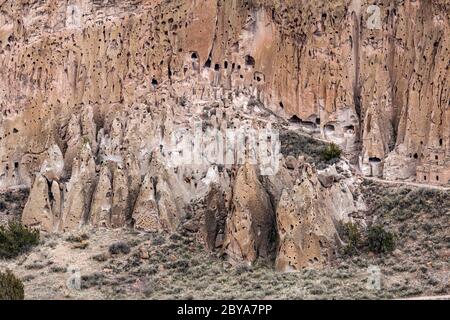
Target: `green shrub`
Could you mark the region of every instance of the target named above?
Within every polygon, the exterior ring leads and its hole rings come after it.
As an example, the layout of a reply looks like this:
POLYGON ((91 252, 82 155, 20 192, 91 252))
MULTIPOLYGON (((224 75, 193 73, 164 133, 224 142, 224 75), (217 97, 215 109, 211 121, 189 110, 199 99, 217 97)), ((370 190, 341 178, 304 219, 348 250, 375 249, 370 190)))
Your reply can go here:
POLYGON ((280 150, 282 154, 286 157, 290 155, 297 159, 300 155, 305 156, 305 160, 309 163, 314 163, 319 169, 323 169, 327 166, 324 160, 322 155, 325 148, 326 144, 320 141, 301 135, 296 132, 292 131, 288 131, 282 130, 280 133, 281 148, 280 150))
POLYGON ((131 251, 130 247, 127 243, 120 241, 115 243, 114 243, 109 246, 109 253, 113 255, 122 254, 127 254, 131 251))
POLYGON ((24 226, 17 222, 10 222, 7 227, 0 226, 0 258, 10 259, 15 257, 31 249, 31 248, 39 243, 39 231, 30 229, 24 226))
POLYGON ((246 264, 240 264, 235 267, 235 273, 238 275, 244 274, 249 272, 253 269, 251 267, 246 264))
POLYGON ((375 253, 385 253, 392 252, 395 247, 395 241, 394 236, 391 232, 387 231, 381 226, 373 226, 368 229, 368 244, 369 250, 375 253))
POLYGON ((23 284, 20 279, 16 278, 8 269, 5 273, 0 272, 0 300, 24 300, 24 288, 23 284))
POLYGON ((83 243, 84 241, 89 239, 89 236, 87 234, 83 233, 84 234, 76 235, 69 235, 66 239, 67 242, 78 243, 83 243))
POLYGON ((345 254, 349 255, 353 255, 357 253, 358 252, 358 248, 362 245, 362 236, 359 228, 357 224, 350 222, 349 222, 342 225, 341 235, 343 239, 347 244, 346 245, 343 249, 345 254))
POLYGON ((342 152, 338 145, 334 144, 336 143, 330 143, 332 144, 328 144, 324 149, 322 153, 322 156, 324 160, 329 161, 335 159, 340 158, 342 152))

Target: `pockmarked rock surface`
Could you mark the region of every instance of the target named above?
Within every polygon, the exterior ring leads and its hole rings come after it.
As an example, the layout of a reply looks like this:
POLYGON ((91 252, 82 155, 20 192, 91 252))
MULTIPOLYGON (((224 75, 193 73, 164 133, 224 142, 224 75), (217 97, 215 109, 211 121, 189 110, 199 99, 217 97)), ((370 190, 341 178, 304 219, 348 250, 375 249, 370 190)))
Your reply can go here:
POLYGON ((239 169, 233 191, 233 195, 230 214, 226 226, 226 233, 224 247, 227 253, 230 258, 238 261, 243 260, 251 263, 255 261, 258 256, 268 259, 272 250, 275 229, 274 228, 274 214, 270 199, 268 194, 259 180, 257 173, 254 167, 247 163, 239 169))
POLYGON ((299 270, 302 268, 323 266, 336 251, 339 237, 334 222, 331 208, 334 204, 332 199, 329 194, 322 192, 322 187, 317 176, 311 166, 306 164, 300 168, 300 178, 296 182, 292 189, 285 189, 282 194, 278 205, 276 214, 277 220, 277 228, 279 235, 279 241, 276 262, 276 269, 283 271, 290 271, 299 270))
MULTIPOLYGON (((295 119, 300 127, 339 144, 365 174, 395 179, 412 179, 435 184, 447 184, 450 177, 449 155, 450 143, 449 112, 449 2, 444 0, 420 1, 381 1, 374 7, 365 0, 319 1, 310 2, 265 0, 241 1, 208 0, 202 1, 71 1, 67 2, 6 0, 1 3, 0 28, 0 108, 1 112, 0 153, 0 188, 22 184, 31 186, 34 174, 57 145, 64 156, 65 176, 69 178, 73 159, 82 140, 89 140, 93 153, 120 160, 118 151, 127 151, 138 156, 138 163, 149 156, 135 151, 149 143, 150 129, 159 131, 157 121, 167 122, 187 115, 187 110, 175 110, 176 103, 235 98, 239 93, 251 95, 263 102, 266 107, 288 119, 295 119)), ((159 134, 169 133, 173 127, 170 123, 159 134)), ((52 174, 61 175, 59 165, 52 174)))
MULTIPOLYGON (((182 228, 188 230, 209 249, 225 256, 233 263, 253 263, 259 259, 275 261, 277 269, 287 271, 326 264, 341 243, 336 231, 338 222, 350 221, 352 214, 364 208, 354 173, 387 179, 414 180, 425 184, 448 185, 450 180, 450 82, 448 60, 450 46, 449 25, 450 4, 447 0, 413 1, 378 1, 375 6, 369 0, 311 1, 285 0, 209 0, 197 1, 179 0, 105 1, 83 0, 60 1, 2 0, 0 4, 0 190, 19 187, 31 190, 22 215, 22 222, 45 232, 66 232, 91 227, 124 228, 172 233, 182 228), (212 141, 226 141, 228 129, 300 131, 314 138, 336 143, 342 150, 345 158, 319 171, 297 156, 285 155, 275 159, 276 169, 269 175, 251 161, 256 149, 249 148, 242 154, 232 152, 223 160, 208 156, 212 141), (202 137, 189 156, 175 146, 187 134, 202 137)), ((257 145, 266 153, 277 157, 276 139, 260 138, 257 145)))

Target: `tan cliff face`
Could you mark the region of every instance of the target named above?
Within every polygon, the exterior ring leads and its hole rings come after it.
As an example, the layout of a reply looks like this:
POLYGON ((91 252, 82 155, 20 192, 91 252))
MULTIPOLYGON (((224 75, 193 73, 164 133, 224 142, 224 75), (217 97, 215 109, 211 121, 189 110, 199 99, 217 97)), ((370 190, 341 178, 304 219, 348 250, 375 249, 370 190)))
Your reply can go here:
POLYGON ((0 189, 22 185, 32 188, 22 221, 48 232, 71 230, 87 225, 113 227, 132 226, 145 231, 164 230, 173 231, 183 224, 198 235, 209 249, 220 249, 232 259, 253 262, 256 258, 277 255, 277 266, 284 271, 326 262, 337 243, 334 222, 346 219, 357 201, 350 192, 341 192, 349 184, 333 181, 324 183, 314 168, 300 175, 301 159, 287 159, 278 175, 265 179, 247 165, 225 168, 209 166, 167 168, 168 145, 172 134, 182 126, 194 130, 194 123, 199 120, 207 127, 222 130, 243 125, 257 129, 269 125, 278 126, 285 118, 294 127, 340 145, 345 155, 363 174, 391 179, 415 179, 421 182, 446 185, 450 179, 449 8, 449 1, 381 1, 374 8, 368 1, 228 0, 179 1, 158 0, 112 0, 26 1, 0 0, 0 189), (304 222, 287 233, 279 231, 292 219, 304 222), (319 203, 331 203, 339 200, 338 212, 330 205, 313 214, 319 203), (317 223, 319 231, 306 240, 304 234, 317 223), (191 214, 197 223, 185 224, 191 214), (312 198, 307 206, 298 201, 312 198), (302 246, 310 240, 313 249, 302 246))
MULTIPOLYGON (((76 139, 66 133, 74 123, 73 113, 83 113, 84 107, 92 108, 94 125, 101 126, 108 116, 117 111, 126 112, 135 102, 145 102, 145 96, 151 91, 171 87, 164 93, 157 94, 155 104, 163 103, 165 94, 208 100, 227 96, 229 90, 250 92, 273 110, 288 118, 294 116, 303 129, 338 143, 366 175, 383 176, 389 179, 416 179, 422 182, 436 184, 447 184, 450 177, 448 157, 450 146, 448 72, 449 41, 448 1, 382 1, 373 9, 367 1, 222 1, 218 0, 192 1, 79 1, 61 2, 2 1, 0 9, 0 63, 2 76, 0 82, 1 132, 1 186, 30 185, 33 175, 41 166, 44 152, 53 144, 59 145, 65 155, 66 171, 70 171, 76 139)), ((96 128, 81 127, 79 134, 95 142, 96 128)))

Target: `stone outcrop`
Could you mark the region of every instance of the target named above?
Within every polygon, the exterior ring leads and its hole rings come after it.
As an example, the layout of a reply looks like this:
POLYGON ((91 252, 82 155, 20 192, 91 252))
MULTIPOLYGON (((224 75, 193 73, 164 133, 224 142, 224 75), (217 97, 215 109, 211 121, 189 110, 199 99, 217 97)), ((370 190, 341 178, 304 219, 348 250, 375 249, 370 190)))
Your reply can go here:
POLYGON ((92 155, 92 151, 88 142, 81 147, 80 156, 74 158, 72 168, 72 174, 70 179, 65 186, 65 191, 62 215, 61 227, 60 228, 62 231, 75 230, 87 222, 89 215, 89 210, 94 189, 95 165, 92 155))
POLYGON ((202 220, 200 224, 200 232, 202 239, 209 250, 213 250, 217 248, 222 248, 225 236, 225 232, 227 213, 228 212, 225 201, 224 192, 221 187, 214 183, 212 183, 205 198, 205 211, 201 213, 202 220))
POLYGON ((22 214, 22 222, 27 225, 48 232, 52 232, 54 229, 54 218, 49 193, 49 187, 48 182, 45 177, 40 174, 37 174, 34 181, 29 197, 22 214))
POLYGON ((306 267, 317 267, 327 263, 333 254, 333 249, 336 245, 338 236, 334 222, 332 213, 327 205, 332 199, 327 199, 327 195, 324 195, 321 185, 313 168, 306 164, 301 169, 301 176, 292 189, 284 189, 279 202, 276 213, 279 241, 276 260, 276 268, 281 271, 288 271, 299 270, 306 267))
POLYGON ((140 192, 133 213, 132 217, 134 221, 134 225, 136 229, 147 231, 156 231, 166 229, 169 225, 167 219, 165 219, 166 223, 160 221, 165 218, 160 218, 158 206, 156 198, 155 184, 155 180, 150 174, 146 175, 142 184, 140 192))
POLYGON ((238 261, 254 262, 258 257, 269 258, 274 244, 275 235, 274 222, 275 216, 269 196, 267 192, 259 180, 257 173, 254 167, 247 163, 239 169, 234 186, 231 211, 226 224, 224 248, 231 260, 238 261))
POLYGON ((112 198, 113 194, 112 187, 112 175, 110 170, 107 165, 103 165, 101 169, 97 184, 93 196, 91 209, 90 216, 90 222, 93 226, 98 227, 111 227, 111 220, 112 198))

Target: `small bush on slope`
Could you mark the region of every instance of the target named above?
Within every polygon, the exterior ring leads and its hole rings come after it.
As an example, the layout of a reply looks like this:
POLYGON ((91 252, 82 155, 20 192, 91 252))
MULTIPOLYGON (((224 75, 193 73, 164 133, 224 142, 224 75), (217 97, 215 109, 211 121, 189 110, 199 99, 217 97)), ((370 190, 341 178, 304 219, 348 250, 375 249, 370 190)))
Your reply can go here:
POLYGON ((363 240, 362 235, 359 228, 357 224, 349 222, 342 225, 341 228, 340 233, 344 241, 348 244, 343 248, 344 254, 349 255, 353 255, 357 253, 359 248, 363 245, 363 240))
POLYGON ((395 243, 394 236, 391 232, 387 231, 381 226, 373 226, 368 229, 368 246, 370 251, 377 253, 385 253, 392 252, 395 248, 395 243))
POLYGON ((121 242, 117 242, 110 245, 109 249, 109 253, 113 255, 120 254, 127 254, 131 251, 130 247, 127 243, 123 242, 119 241, 121 242))
POLYGON ((17 222, 10 222, 7 227, 0 226, 0 258, 9 259, 13 258, 31 249, 31 248, 39 243, 39 231, 30 229, 17 222))
POLYGON ((332 143, 328 145, 327 145, 325 149, 323 151, 322 156, 324 160, 329 161, 335 159, 340 158, 342 152, 338 145, 332 143))
POLYGON ((8 269, 5 273, 0 272, 0 300, 24 300, 24 288, 23 284, 20 279, 16 278, 8 269))

